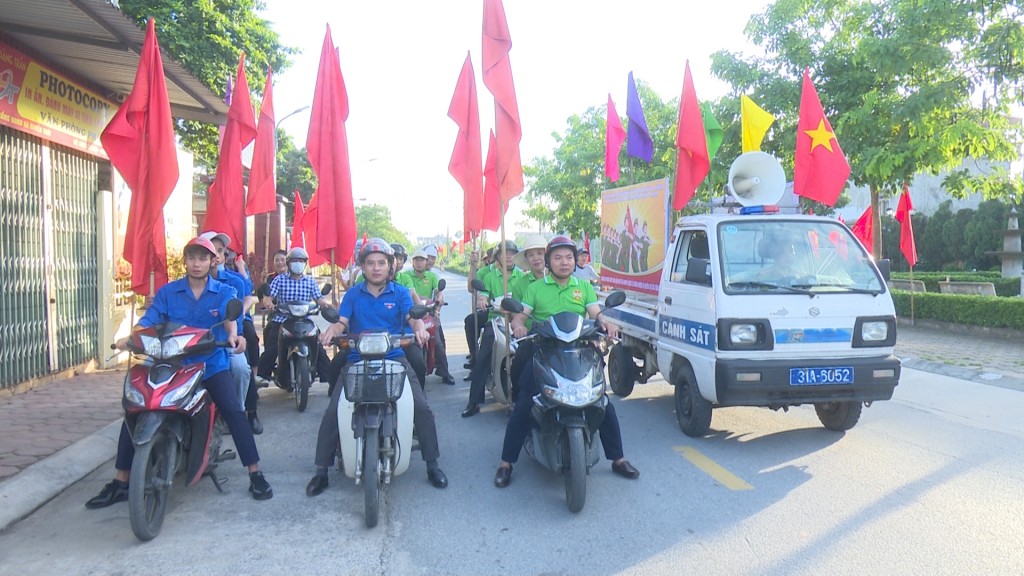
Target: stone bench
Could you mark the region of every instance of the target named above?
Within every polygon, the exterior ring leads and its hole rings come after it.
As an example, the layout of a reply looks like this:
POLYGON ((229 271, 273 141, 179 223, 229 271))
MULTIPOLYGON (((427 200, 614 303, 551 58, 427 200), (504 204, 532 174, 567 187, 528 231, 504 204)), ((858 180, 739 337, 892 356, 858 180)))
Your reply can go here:
POLYGON ((919 280, 895 279, 889 279, 888 284, 889 288, 899 290, 917 292, 926 292, 926 290, 924 282, 919 280))
POLYGON ((940 292, 947 294, 960 294, 990 296, 996 296, 994 284, 990 282, 962 282, 940 281, 939 283, 940 292))

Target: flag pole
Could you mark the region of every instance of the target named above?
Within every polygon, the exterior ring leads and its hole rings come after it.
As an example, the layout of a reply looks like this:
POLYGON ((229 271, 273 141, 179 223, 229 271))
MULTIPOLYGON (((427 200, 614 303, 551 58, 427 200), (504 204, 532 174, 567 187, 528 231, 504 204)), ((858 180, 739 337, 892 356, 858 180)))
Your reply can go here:
POLYGON ((914 296, 915 292, 914 285, 913 272, 913 268, 911 265, 910 270, 910 293, 911 315, 911 326, 915 326, 914 296))
MULTIPOLYGON (((504 199, 499 198, 499 206, 501 217, 500 225, 501 235, 501 263, 503 290, 502 299, 509 293, 508 284, 508 280, 509 272, 505 264, 506 252, 505 219, 506 208, 504 199)), ((499 310, 505 317, 503 324, 503 328, 505 344, 505 358, 511 358, 511 329, 510 327, 511 315, 500 309, 499 310)), ((499 380, 497 383, 500 387, 504 385, 501 374, 493 374, 492 378, 499 380)), ((510 414, 513 406, 509 404, 507 410, 510 414)), ((511 395, 511 380, 509 383, 509 392, 511 395)), ((510 381, 511 379, 510 371, 505 371, 509 376, 510 381)))
MULTIPOLYGON (((335 249, 333 247, 331 250, 330 262, 331 260, 331 281, 332 285, 336 276, 337 270, 335 249)), ((332 289, 332 304, 336 309, 338 305, 337 297, 338 292, 332 289)))

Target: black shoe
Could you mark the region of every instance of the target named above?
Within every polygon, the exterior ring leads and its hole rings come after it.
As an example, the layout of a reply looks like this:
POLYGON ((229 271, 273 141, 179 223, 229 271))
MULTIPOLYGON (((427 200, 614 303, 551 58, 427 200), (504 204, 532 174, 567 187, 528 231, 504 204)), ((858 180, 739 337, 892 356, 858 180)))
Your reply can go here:
POLYGON ((250 472, 250 485, 249 490, 255 500, 267 500, 273 498, 273 491, 261 472, 250 472))
POLYGON ((463 378, 463 381, 470 381, 471 379, 471 375, 468 375, 463 378))
POLYGON ((479 405, 474 403, 469 403, 466 408, 461 414, 463 418, 468 418, 473 416, 477 414, 480 410, 479 405))
POLYGON ((465 369, 472 369, 473 367, 473 362, 471 361, 469 362, 467 362, 463 365, 465 369))
POLYGON ((249 416, 249 421, 252 432, 254 435, 258 435, 263 434, 264 428, 257 414, 254 413, 249 416))
POLYGON ((499 488, 504 488, 508 486, 511 480, 512 466, 510 465, 507 467, 503 466, 499 466, 494 477, 494 485, 499 488))
POLYGON ((306 489, 306 494, 311 497, 321 494, 328 486, 328 478, 326 474, 317 474, 308 482, 306 489))
POLYGON ((116 503, 128 500, 128 484, 115 480, 105 485, 98 495, 87 501, 85 505, 86 509, 97 509, 106 507, 116 503))
POLYGON ((454 385, 455 381, 453 377, 449 374, 441 375, 441 379, 444 384, 450 385, 454 385))
POLYGON ((614 473, 629 479, 636 479, 639 477, 640 473, 632 464, 625 460, 622 460, 620 464, 612 463, 612 469, 614 473))
POLYGON ((446 488, 448 485, 448 481, 446 476, 440 468, 435 468, 427 471, 427 475, 430 482, 435 488, 442 489, 446 488))

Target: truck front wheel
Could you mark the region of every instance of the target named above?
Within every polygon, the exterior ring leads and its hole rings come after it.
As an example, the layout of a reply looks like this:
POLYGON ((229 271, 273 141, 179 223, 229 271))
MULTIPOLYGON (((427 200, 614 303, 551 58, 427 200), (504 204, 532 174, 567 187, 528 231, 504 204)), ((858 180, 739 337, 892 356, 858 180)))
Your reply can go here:
POLYGON ((712 415, 712 404, 701 395, 691 368, 687 366, 682 366, 676 369, 673 381, 675 392, 675 410, 680 428, 687 435, 693 437, 702 437, 709 431, 712 415))
POLYGON ((838 431, 845 431, 853 428, 857 423, 862 412, 863 406, 862 402, 829 402, 825 403, 815 403, 815 410, 820 421, 827 429, 838 431))
POLYGON ((629 349, 621 344, 617 344, 609 350, 608 367, 609 384, 612 390, 617 396, 625 398, 632 393, 636 379, 637 368, 633 361, 632 354, 629 349))

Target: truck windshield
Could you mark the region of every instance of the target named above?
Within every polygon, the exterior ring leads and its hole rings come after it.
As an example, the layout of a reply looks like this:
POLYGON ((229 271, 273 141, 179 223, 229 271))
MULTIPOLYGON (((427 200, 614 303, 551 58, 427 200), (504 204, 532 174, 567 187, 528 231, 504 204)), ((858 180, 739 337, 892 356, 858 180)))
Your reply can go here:
POLYGON ((720 248, 724 292, 734 294, 797 293, 801 294, 842 293, 878 294, 884 292, 884 284, 863 247, 845 226, 837 222, 825 220, 789 220, 773 218, 767 219, 736 220, 720 223, 718 230, 718 241, 720 248))

